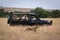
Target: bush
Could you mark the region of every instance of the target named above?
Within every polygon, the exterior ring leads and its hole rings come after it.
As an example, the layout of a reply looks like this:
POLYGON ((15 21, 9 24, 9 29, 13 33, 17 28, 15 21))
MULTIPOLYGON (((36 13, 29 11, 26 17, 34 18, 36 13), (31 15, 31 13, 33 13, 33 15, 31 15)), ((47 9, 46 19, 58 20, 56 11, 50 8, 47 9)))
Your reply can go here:
POLYGON ((9 16, 9 12, 4 12, 4 9, 0 9, 0 17, 8 17, 9 16))

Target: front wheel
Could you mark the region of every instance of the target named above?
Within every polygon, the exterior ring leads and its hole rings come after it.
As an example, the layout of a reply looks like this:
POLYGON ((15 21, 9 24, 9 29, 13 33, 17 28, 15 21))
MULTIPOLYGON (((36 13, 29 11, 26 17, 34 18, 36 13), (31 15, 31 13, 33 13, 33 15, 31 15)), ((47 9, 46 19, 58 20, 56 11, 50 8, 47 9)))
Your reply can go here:
POLYGON ((52 19, 50 22, 50 25, 52 25, 52 19))

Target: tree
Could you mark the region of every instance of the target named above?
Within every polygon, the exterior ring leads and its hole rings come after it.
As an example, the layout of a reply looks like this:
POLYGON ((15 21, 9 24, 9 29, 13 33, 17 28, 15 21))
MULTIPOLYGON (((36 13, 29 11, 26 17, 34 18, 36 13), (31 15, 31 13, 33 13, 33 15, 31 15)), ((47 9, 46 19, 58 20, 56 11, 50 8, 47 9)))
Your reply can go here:
POLYGON ((33 10, 30 11, 37 14, 38 14, 39 17, 44 18, 56 18, 60 17, 60 11, 58 10, 52 10, 52 12, 47 11, 42 8, 38 7, 33 10))
POLYGON ((46 11, 42 8, 38 7, 35 9, 30 11, 37 14, 38 14, 38 16, 42 18, 46 18, 48 15, 47 16, 47 11, 46 11))
POLYGON ((58 10, 53 10, 52 13, 52 17, 55 18, 60 17, 60 11, 58 10))

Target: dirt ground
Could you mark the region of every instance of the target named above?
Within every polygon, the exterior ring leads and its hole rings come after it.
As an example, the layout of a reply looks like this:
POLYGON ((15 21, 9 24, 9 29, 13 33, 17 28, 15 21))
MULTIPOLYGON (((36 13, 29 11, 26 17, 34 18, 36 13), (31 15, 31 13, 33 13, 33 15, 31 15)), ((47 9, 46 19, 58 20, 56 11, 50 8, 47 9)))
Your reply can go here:
MULTIPOLYGON (((60 18, 43 18, 47 20, 53 20, 53 24, 50 27, 49 25, 47 26, 47 25, 43 25, 43 26, 38 25, 39 27, 35 33, 34 31, 25 31, 25 30, 27 27, 31 27, 31 26, 27 26, 25 25, 24 27, 23 25, 19 25, 19 26, 17 25, 16 26, 10 26, 9 24, 7 24, 7 18, 0 18, 0 40, 60 40, 60 18)), ((36 26, 36 25, 35 25, 36 26)), ((33 26, 32 27, 33 27, 33 26)))

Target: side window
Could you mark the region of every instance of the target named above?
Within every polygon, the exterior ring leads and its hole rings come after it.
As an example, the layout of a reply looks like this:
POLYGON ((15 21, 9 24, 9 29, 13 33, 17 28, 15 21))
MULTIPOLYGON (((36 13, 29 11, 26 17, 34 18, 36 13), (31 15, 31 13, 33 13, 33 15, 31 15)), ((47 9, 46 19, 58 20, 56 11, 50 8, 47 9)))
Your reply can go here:
POLYGON ((34 16, 32 16, 32 20, 36 20, 37 18, 34 16))

